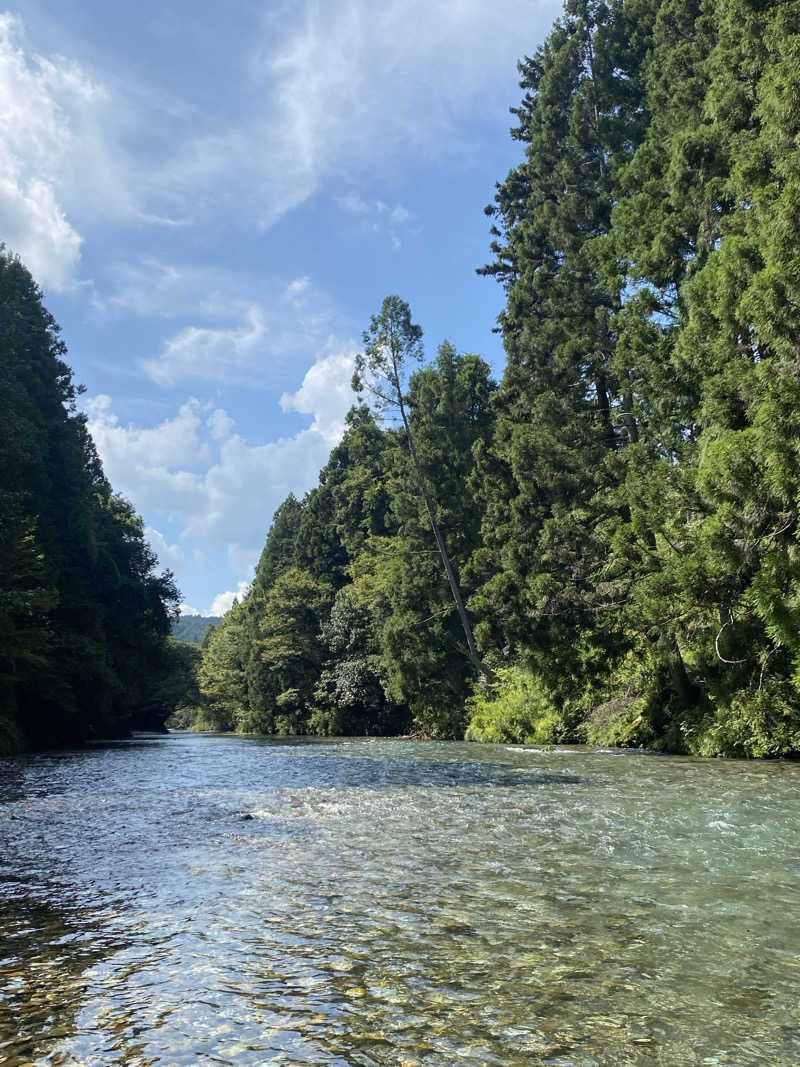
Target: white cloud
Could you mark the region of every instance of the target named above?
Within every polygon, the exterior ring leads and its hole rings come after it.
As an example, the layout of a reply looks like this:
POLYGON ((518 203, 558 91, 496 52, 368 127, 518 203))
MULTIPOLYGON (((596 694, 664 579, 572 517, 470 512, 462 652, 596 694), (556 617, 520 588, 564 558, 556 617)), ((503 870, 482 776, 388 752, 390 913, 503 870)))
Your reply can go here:
POLYGON ((192 326, 186 327, 168 341, 159 357, 142 361, 142 367, 153 381, 161 385, 173 385, 183 379, 194 378, 215 381, 229 381, 240 376, 263 346, 267 333, 267 326, 263 310, 258 305, 250 305, 244 315, 244 322, 240 327, 218 329, 192 326))
POLYGON ((70 119, 70 108, 83 109, 97 91, 79 69, 63 60, 49 61, 37 56, 25 55, 22 21, 9 13, 0 14, 0 149, 2 153, 2 176, 0 180, 0 230, 10 249, 19 253, 39 281, 56 289, 67 288, 80 257, 81 237, 67 219, 54 187, 61 172, 68 164, 78 138, 70 119))
POLYGON ((235 433, 233 419, 222 408, 212 410, 194 399, 183 404, 176 415, 152 427, 121 424, 109 396, 99 395, 85 400, 90 430, 111 483, 148 516, 150 543, 168 565, 183 569, 186 558, 225 547, 230 564, 241 573, 251 573, 276 509, 291 491, 300 496, 317 483, 318 473, 345 430, 344 416, 355 400, 349 386, 354 357, 346 349, 320 357, 307 371, 297 391, 281 397, 282 410, 308 413, 312 424, 294 435, 252 445, 235 433), (165 516, 180 527, 179 545, 169 545, 157 529, 165 516))
POLYGON ((520 26, 526 26, 526 35, 535 41, 538 28, 544 29, 562 5, 554 0, 505 0, 491 5, 482 0, 385 0, 378 10, 369 0, 347 0, 323 4, 310 0, 303 6, 303 19, 296 20, 272 50, 262 53, 261 72, 267 80, 277 79, 281 124, 309 165, 368 152, 371 157, 408 151, 411 144, 441 148, 441 132, 453 133, 460 118, 478 108, 488 113, 496 107, 497 73, 510 80, 520 53, 520 26))
POLYGON ((308 276, 303 276, 292 281, 287 285, 284 294, 286 299, 292 301, 296 300, 300 295, 306 292, 309 288, 311 281, 308 276))
POLYGON ((280 399, 280 406, 285 412, 292 411, 315 416, 310 430, 318 433, 333 446, 342 437, 345 428, 344 416, 356 400, 351 387, 354 364, 354 352, 331 355, 319 360, 308 370, 300 387, 294 394, 284 393, 280 399))
POLYGON ((84 407, 88 416, 89 428, 111 483, 141 510, 154 509, 166 514, 188 514, 203 506, 204 490, 202 477, 195 472, 180 468, 210 462, 210 447, 202 441, 198 432, 204 423, 203 405, 197 400, 190 400, 181 407, 177 415, 151 428, 121 425, 113 411, 111 398, 103 394, 85 399, 84 407))
POLYGON ((248 581, 242 581, 237 584, 237 589, 233 591, 227 591, 216 595, 208 611, 204 613, 207 616, 223 616, 233 606, 234 598, 240 602, 247 594, 250 584, 248 581))
POLYGON ((179 611, 181 616, 199 616, 200 612, 195 608, 182 602, 179 606, 179 611))
POLYGON ((221 440, 227 438, 230 434, 234 425, 234 420, 222 409, 215 409, 207 419, 207 426, 212 437, 216 440, 221 440))
POLYGON ((8 12, 0 14, 0 155, 2 175, 0 182, 0 232, 10 249, 19 253, 41 285, 63 290, 73 285, 84 239, 80 230, 103 219, 136 220, 143 213, 138 204, 147 181, 142 167, 122 149, 122 132, 126 122, 145 122, 131 114, 125 103, 112 97, 106 86, 78 63, 61 55, 44 56, 36 52, 27 41, 22 19, 8 12))
POLYGON ((376 233, 387 232, 396 248, 401 245, 401 238, 405 233, 418 234, 421 230, 416 224, 412 213, 402 202, 391 206, 380 199, 374 200, 366 200, 358 194, 352 192, 336 200, 344 211, 358 216, 376 233))
POLYGON ((57 290, 63 290, 69 286, 80 257, 81 237, 68 221, 56 200, 52 186, 34 177, 26 181, 20 172, 21 168, 13 165, 0 179, 0 224, 9 249, 19 254, 38 282, 57 290))
MULTIPOLYGON (((525 26, 525 40, 536 41, 560 9, 560 0, 437 0, 385 0, 378 10, 366 0, 267 5, 261 37, 250 35, 249 56, 239 44, 229 95, 238 101, 237 118, 208 107, 204 88, 185 82, 186 100, 167 99, 165 86, 123 80, 110 54, 103 80, 70 58, 39 55, 27 41, 20 17, 0 14, 0 230, 10 247, 19 252, 43 284, 64 289, 74 282, 84 240, 102 219, 152 227, 163 233, 226 215, 269 226, 312 196, 330 174, 358 186, 382 177, 391 182, 409 154, 437 159, 475 153, 481 114, 496 116, 513 99, 515 62, 520 54, 519 26, 525 26)), ((409 225, 406 207, 377 200, 363 201, 399 241, 398 228, 409 225)))
POLYGON ((233 280, 212 267, 177 265, 162 261, 154 257, 146 257, 133 263, 119 263, 109 268, 111 294, 104 298, 94 294, 95 307, 100 313, 129 312, 148 317, 155 316, 174 318, 193 316, 224 317, 230 314, 232 309, 239 307, 231 294, 234 287, 233 280))
MULTIPOLYGON (((249 67, 250 83, 241 90, 261 104, 236 127, 204 132, 180 146, 157 179, 196 205, 205 197, 207 208, 218 207, 220 188, 228 205, 241 203, 256 211, 265 228, 315 194, 328 174, 393 178, 408 154, 436 159, 475 153, 479 116, 496 116, 516 95, 515 65, 520 56, 520 26, 525 26, 525 40, 537 41, 561 9, 561 0, 437 0, 384 0, 379 9, 367 0, 307 1, 301 4, 268 5, 262 39, 254 45, 249 67)), ((395 225, 406 222, 401 204, 395 225)))
POLYGON ((144 212, 140 212, 137 217, 142 221, 157 226, 161 226, 169 228, 181 228, 192 225, 194 221, 191 217, 183 218, 173 218, 144 212))
POLYGON ((206 471, 203 483, 203 506, 190 512, 184 534, 184 538, 213 546, 228 545, 230 558, 232 550, 252 558, 262 546, 273 512, 290 491, 301 495, 315 484, 320 467, 325 464, 332 442, 314 429, 306 429, 294 436, 260 445, 250 445, 236 434, 221 444, 218 460, 206 471))
POLYGON ((157 355, 142 359, 139 364, 151 380, 162 386, 173 386, 182 381, 240 384, 261 388, 269 386, 269 378, 263 373, 267 361, 308 358, 308 351, 319 351, 327 343, 323 340, 337 320, 330 299, 314 287, 308 277, 297 278, 285 286, 273 286, 261 303, 245 303, 231 294, 234 287, 232 278, 216 277, 216 286, 205 282, 203 270, 189 271, 160 264, 151 271, 125 270, 119 274, 124 279, 117 294, 107 304, 144 311, 152 297, 156 309, 183 306, 195 316, 195 323, 184 327, 166 341, 157 355), (209 324, 199 324, 205 318, 209 324))
POLYGON ((180 571, 186 564, 184 553, 179 545, 169 545, 162 533, 152 527, 146 526, 144 530, 145 537, 158 557, 159 563, 162 568, 168 568, 173 571, 180 571))

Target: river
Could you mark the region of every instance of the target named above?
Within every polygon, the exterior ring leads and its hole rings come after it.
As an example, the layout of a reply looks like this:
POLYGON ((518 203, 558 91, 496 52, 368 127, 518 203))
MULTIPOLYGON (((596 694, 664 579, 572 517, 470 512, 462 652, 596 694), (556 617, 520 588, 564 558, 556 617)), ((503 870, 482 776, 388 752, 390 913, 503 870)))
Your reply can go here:
POLYGON ((710 761, 575 749, 538 750, 473 744, 369 740, 281 741, 176 734, 94 746, 86 750, 0 760, 0 1064, 126 1065, 259 1064, 416 1067, 566 1065, 799 1064, 800 1045, 800 764, 710 761))

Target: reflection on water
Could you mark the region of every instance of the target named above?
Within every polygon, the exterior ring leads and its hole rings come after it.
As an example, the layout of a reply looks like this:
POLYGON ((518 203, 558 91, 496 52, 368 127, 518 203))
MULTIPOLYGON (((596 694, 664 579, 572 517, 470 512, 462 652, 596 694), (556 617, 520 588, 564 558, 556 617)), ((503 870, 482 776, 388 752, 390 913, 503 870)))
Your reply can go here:
POLYGON ((800 1060, 799 808, 800 765, 725 763, 572 750, 547 752, 474 745, 372 741, 284 742, 175 735, 63 754, 0 761, 0 1064, 255 1064, 410 1065, 797 1064, 800 1060))

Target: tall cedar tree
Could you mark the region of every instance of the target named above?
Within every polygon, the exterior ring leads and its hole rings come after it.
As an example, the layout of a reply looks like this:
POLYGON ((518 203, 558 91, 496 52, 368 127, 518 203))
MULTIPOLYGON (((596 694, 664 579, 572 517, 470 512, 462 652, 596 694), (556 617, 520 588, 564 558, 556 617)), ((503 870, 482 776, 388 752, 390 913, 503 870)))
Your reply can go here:
POLYGON ((416 479, 419 496, 425 508, 460 621, 466 644, 466 653, 473 667, 490 680, 494 678, 493 671, 480 659, 458 580, 453 568, 439 522, 435 487, 430 484, 420 461, 406 408, 405 379, 410 364, 422 362, 423 354, 421 328, 412 322, 409 306, 397 296, 388 296, 384 300, 380 313, 372 317, 369 329, 363 335, 364 351, 357 355, 352 385, 357 394, 365 390, 371 395, 381 411, 395 409, 399 412, 416 479))
POLYGON ((73 742, 91 736, 125 733, 130 727, 160 727, 171 710, 160 697, 163 676, 169 669, 166 641, 178 595, 170 574, 155 575, 156 559, 144 540, 142 522, 128 503, 112 493, 76 403, 77 395, 57 325, 43 306, 40 291, 24 266, 14 257, 3 253, 0 257, 0 340, 3 356, 0 372, 0 487, 0 692, 6 729, 33 746, 73 742))

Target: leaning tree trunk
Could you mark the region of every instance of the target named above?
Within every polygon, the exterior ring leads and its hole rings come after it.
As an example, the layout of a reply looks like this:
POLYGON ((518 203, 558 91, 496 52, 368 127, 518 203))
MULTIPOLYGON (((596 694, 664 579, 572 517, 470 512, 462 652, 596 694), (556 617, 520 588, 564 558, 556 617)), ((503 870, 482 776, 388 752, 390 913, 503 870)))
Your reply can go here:
POLYGON ((435 508, 427 488, 409 423, 399 382, 398 370, 393 357, 394 385, 397 393, 398 405, 408 442, 410 452, 420 490, 444 567, 466 640, 469 660, 480 674, 484 676, 490 683, 496 682, 497 676, 483 661, 479 655, 458 582, 448 555, 440 527, 436 517, 435 508))

